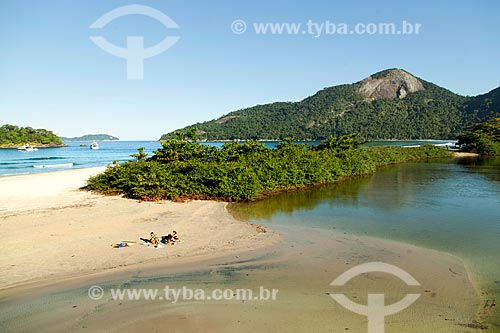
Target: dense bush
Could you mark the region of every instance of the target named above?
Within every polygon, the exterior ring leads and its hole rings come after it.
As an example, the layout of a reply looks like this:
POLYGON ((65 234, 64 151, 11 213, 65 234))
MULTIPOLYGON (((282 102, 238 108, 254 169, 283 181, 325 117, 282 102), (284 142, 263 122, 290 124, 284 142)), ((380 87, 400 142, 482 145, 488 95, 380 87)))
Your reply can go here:
POLYGON ((470 127, 468 131, 458 137, 459 141, 458 144, 465 146, 465 150, 478 153, 482 155, 496 156, 500 156, 500 118, 496 118, 470 127))
POLYGON ((346 176, 373 172, 379 166, 412 160, 450 156, 449 152, 444 149, 429 145, 417 148, 381 147, 359 148, 359 142, 352 136, 327 139, 320 146, 308 148, 304 145, 294 144, 292 139, 288 138, 275 149, 267 148, 259 142, 251 141, 241 144, 235 142, 227 143, 220 149, 188 141, 183 133, 177 133, 177 138, 167 139, 153 157, 132 162, 127 162, 111 168, 105 172, 89 179, 87 189, 106 194, 122 194, 131 198, 150 200, 189 198, 214 199, 233 201, 253 199, 259 195, 277 191, 335 181, 346 176))

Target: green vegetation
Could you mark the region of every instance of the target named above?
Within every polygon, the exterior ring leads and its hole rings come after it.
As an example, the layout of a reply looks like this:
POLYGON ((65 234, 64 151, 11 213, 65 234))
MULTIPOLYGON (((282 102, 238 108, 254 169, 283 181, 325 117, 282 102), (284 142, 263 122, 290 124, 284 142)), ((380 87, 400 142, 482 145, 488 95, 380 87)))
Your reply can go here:
POLYGON ((217 199, 230 201, 249 200, 268 193, 335 181, 347 176, 373 172, 379 166, 412 160, 451 156, 447 150, 429 145, 417 148, 383 147, 360 148, 358 139, 352 135, 344 137, 331 137, 315 147, 308 147, 302 144, 294 144, 293 138, 287 138, 275 149, 271 149, 256 141, 248 141, 244 144, 233 142, 224 144, 222 148, 200 144, 193 140, 195 129, 188 132, 176 132, 176 137, 167 139, 151 158, 146 159, 141 148, 137 156, 137 161, 123 163, 117 166, 109 168, 103 173, 89 179, 87 189, 106 194, 122 194, 130 198, 148 200, 197 198, 198 199, 217 199))
POLYGON ((61 139, 51 131, 43 129, 34 129, 30 127, 20 127, 12 125, 3 125, 0 129, 0 146, 5 147, 15 147, 26 144, 34 145, 59 146, 64 144, 61 139))
MULTIPOLYGON (((136 158, 137 161, 141 161, 146 159, 148 155, 148 154, 144 152, 145 148, 143 145, 142 147, 138 148, 138 153, 130 155, 132 157, 136 158)), ((116 165, 118 163, 112 163, 116 165)), ((113 162, 115 162, 114 160, 113 162)))
POLYGON ((78 141, 114 141, 119 140, 118 138, 107 134, 87 134, 89 135, 84 135, 80 137, 71 137, 73 138, 63 137, 61 138, 62 140, 67 142, 78 141))
MULTIPOLYGON (((357 91, 362 82, 325 88, 314 95, 298 102, 275 103, 255 106, 229 113, 216 120, 195 124, 180 130, 198 128, 198 138, 205 140, 281 140, 292 135, 300 140, 323 140, 332 135, 339 136, 351 133, 359 133, 361 137, 368 140, 383 139, 453 139, 466 128, 476 123, 500 116, 500 87, 487 94, 475 97, 461 96, 429 82, 419 79, 426 90, 414 92, 401 99, 383 99, 369 100, 357 91)), ((379 79, 387 75, 392 69, 377 73, 370 77, 379 79)), ((162 140, 175 136, 173 132, 162 136, 162 140)))
POLYGON ((482 155, 495 156, 500 156, 500 118, 496 118, 473 126, 465 133, 458 136, 458 143, 461 145, 465 145, 465 150, 478 153, 482 155))

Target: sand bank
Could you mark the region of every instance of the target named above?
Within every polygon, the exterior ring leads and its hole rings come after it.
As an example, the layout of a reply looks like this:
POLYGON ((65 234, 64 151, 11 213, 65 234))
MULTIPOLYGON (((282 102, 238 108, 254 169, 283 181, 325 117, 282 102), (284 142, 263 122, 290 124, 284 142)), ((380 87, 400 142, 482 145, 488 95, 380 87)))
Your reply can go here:
POLYGON ((78 190, 89 176, 100 172, 104 168, 94 168, 30 175, 26 175, 0 178, 0 252, 0 288, 46 279, 52 279, 84 274, 151 261, 161 261, 161 265, 168 265, 168 259, 175 258, 189 259, 209 255, 220 255, 238 251, 258 248, 277 241, 280 236, 265 228, 234 220, 225 210, 225 202, 195 201, 183 203, 163 202, 159 203, 139 202, 118 197, 105 197, 78 190), (151 230, 160 235, 166 235, 176 229, 184 243, 159 249, 142 245, 139 237, 149 238, 151 230), (109 245, 123 241, 133 241, 138 243, 130 247, 116 249, 109 245))
POLYGON ((459 158, 462 157, 476 157, 480 156, 480 155, 476 153, 466 152, 454 152, 453 155, 453 157, 459 158))

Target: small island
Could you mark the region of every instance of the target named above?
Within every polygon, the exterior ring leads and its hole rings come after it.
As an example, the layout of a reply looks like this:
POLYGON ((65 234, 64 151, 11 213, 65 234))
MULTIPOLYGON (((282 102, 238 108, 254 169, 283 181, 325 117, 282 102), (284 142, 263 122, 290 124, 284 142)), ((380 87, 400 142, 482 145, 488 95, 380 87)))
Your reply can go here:
POLYGON ((117 141, 120 139, 118 138, 108 134, 88 134, 78 137, 70 137, 72 138, 66 137, 61 137, 62 140, 66 142, 72 142, 93 141, 117 141))
POLYGON ((43 129, 34 129, 30 127, 21 127, 7 124, 0 127, 0 148, 17 148, 22 145, 29 145, 40 148, 63 147, 67 146, 63 142, 61 138, 49 130, 43 129))

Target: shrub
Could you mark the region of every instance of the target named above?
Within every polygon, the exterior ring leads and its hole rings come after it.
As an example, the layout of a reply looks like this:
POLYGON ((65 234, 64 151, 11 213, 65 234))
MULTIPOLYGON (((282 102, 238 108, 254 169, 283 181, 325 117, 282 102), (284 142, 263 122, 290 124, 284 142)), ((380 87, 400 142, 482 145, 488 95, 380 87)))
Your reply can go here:
POLYGON ((352 136, 328 139, 317 147, 293 144, 293 139, 288 138, 275 149, 266 148, 263 144, 251 140, 244 144, 234 143, 227 143, 220 149, 203 145, 185 139, 185 133, 179 133, 177 139, 168 139, 152 157, 147 159, 141 154, 137 161, 124 163, 108 169, 103 173, 89 179, 87 189, 106 194, 121 194, 130 198, 146 200, 176 199, 184 198, 219 199, 229 201, 250 200, 263 193, 307 186, 322 183, 332 182, 346 176, 373 172, 379 166, 412 160, 451 156, 446 149, 429 145, 416 148, 390 147, 380 147, 360 148, 357 140, 352 136))

